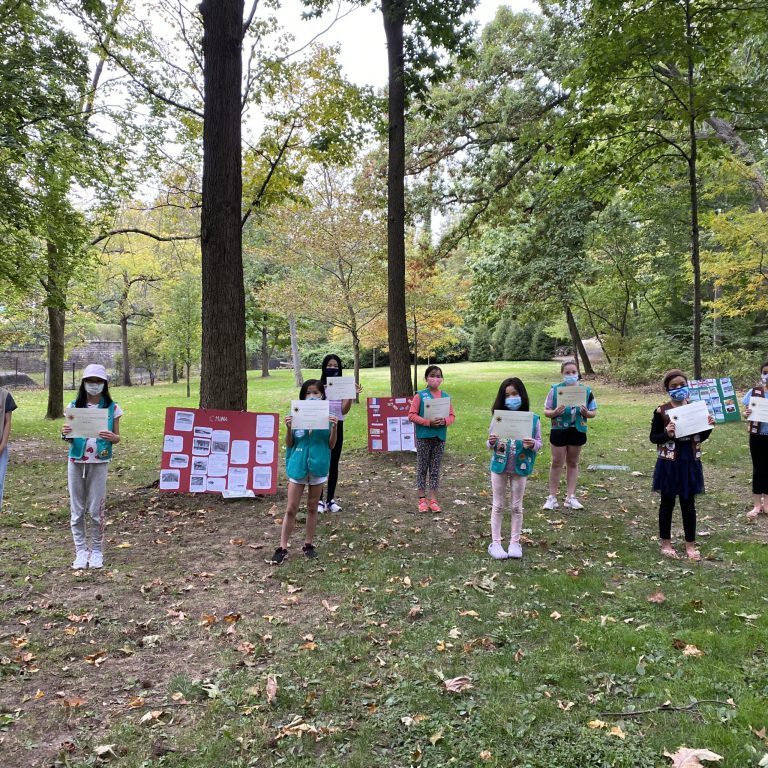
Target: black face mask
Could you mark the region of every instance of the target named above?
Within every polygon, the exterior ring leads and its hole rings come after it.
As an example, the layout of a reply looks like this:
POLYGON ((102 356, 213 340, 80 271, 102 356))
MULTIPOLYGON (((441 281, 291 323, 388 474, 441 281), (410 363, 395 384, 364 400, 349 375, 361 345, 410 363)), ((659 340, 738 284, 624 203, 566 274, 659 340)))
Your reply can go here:
POLYGON ((326 378, 332 377, 336 377, 341 376, 341 371, 337 368, 327 368, 325 371, 326 378))

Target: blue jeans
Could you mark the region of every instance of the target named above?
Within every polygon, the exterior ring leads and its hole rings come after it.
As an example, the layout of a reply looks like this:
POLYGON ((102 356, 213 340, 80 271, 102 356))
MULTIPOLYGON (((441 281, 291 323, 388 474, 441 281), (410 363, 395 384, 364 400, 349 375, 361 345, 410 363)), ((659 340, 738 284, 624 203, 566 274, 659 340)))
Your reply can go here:
POLYGON ((8 462, 8 457, 9 451, 7 445, 0 455, 0 509, 2 509, 4 483, 8 462))

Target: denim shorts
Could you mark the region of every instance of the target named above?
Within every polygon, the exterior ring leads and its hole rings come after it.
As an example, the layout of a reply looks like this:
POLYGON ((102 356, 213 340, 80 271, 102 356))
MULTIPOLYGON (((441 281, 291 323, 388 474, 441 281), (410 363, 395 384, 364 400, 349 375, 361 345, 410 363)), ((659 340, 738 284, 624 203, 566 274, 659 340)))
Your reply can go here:
POLYGON ((321 485, 325 484, 328 478, 327 476, 319 477, 310 474, 303 477, 299 479, 288 478, 289 482, 295 484, 315 486, 316 485, 321 485))

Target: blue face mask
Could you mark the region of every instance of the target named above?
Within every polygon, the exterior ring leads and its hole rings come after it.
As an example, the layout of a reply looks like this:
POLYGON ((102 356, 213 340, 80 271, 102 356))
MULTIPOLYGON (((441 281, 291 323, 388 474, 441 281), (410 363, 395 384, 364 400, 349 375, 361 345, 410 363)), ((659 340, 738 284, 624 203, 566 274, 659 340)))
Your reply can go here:
POLYGON ((563 376, 564 383, 568 385, 572 385, 578 383, 579 378, 577 373, 572 375, 567 375, 563 376))
POLYGON ((504 402, 507 409, 514 411, 520 409, 522 401, 520 396, 510 396, 505 398, 504 402))
POLYGON ((684 386, 675 389, 669 390, 668 393, 673 400, 678 401, 682 401, 688 398, 689 394, 689 386, 684 386))

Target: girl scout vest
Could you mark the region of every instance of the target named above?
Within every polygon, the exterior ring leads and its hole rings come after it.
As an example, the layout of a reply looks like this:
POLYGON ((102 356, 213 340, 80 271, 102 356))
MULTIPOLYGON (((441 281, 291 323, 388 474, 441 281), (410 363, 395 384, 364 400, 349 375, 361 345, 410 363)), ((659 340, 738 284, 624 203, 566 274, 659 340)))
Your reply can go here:
MULTIPOLYGON (((760 427, 761 423, 754 421, 748 421, 748 430, 750 434, 760 434, 760 427)), ((765 388, 760 386, 756 387, 753 387, 750 393, 751 397, 765 397, 765 388)))
POLYGON ((328 475, 330 467, 331 451, 329 444, 330 430, 326 429, 316 429, 312 430, 294 430, 294 445, 286 449, 286 473, 289 478, 299 480, 309 475, 317 477, 324 477, 328 475))
MULTIPOLYGON (((69 458, 75 461, 80 461, 83 459, 87 443, 87 439, 83 438, 72 438, 69 450, 69 458)), ((113 447, 112 443, 101 438, 96 438, 96 458, 103 461, 111 460, 113 447)), ((108 408, 108 422, 107 429, 112 432, 114 424, 114 413, 116 405, 114 401, 106 407, 104 398, 102 397, 97 408, 108 408)), ((72 401, 68 407, 75 407, 75 401, 72 401)))
MULTIPOLYGON (((657 445, 658 458, 671 461, 676 460, 676 442, 673 438, 663 443, 657 445)), ((690 440, 693 444, 693 452, 694 460, 700 460, 702 455, 701 448, 701 439, 699 434, 690 435, 690 440)), ((665 429, 671 420, 667 412, 675 407, 668 402, 658 407, 657 411, 662 417, 665 429)))
MULTIPOLYGON (((424 426, 417 424, 415 426, 415 434, 417 438, 423 438, 438 437, 444 442, 447 437, 447 426, 438 427, 424 426)), ((420 397, 419 416, 424 418, 424 405, 425 399, 435 399, 428 388, 416 392, 420 397)), ((442 391, 442 396, 449 397, 448 392, 442 391)))
MULTIPOLYGON (((514 471, 516 475, 527 476, 532 473, 536 456, 536 450, 524 448, 521 440, 515 440, 514 445, 514 471)), ((513 445, 513 440, 497 440, 491 456, 490 471, 500 475, 506 471, 513 445)), ((540 416, 533 414, 533 427, 531 437, 535 437, 540 416)))
MULTIPOLYGON (((587 433, 587 420, 583 415, 578 408, 567 408, 562 415, 552 419, 551 427, 552 431, 556 429, 563 430, 574 426, 579 432, 587 433)), ((557 402, 558 390, 568 385, 561 383, 552 385, 553 396, 552 403, 553 410, 558 407, 557 402)), ((585 387, 586 391, 586 404, 588 404, 593 396, 589 387, 585 387)))

